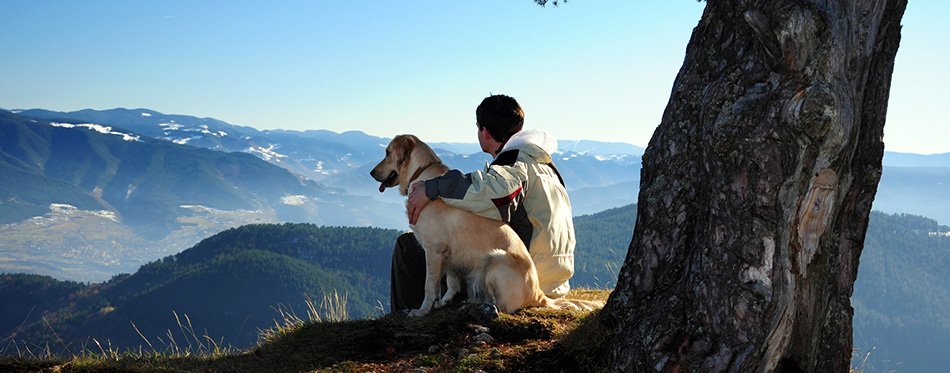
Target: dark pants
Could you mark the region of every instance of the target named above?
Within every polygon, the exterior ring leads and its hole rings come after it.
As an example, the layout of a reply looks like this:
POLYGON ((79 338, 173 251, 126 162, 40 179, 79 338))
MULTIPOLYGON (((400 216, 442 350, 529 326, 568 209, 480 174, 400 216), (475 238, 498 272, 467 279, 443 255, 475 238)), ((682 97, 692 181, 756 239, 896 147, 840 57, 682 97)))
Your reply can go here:
MULTIPOLYGON (((412 232, 408 232, 399 236, 394 247, 391 272, 391 289, 390 312, 394 312, 418 309, 423 303, 425 296, 425 288, 426 266, 425 251, 412 232)), ((460 279, 461 287, 454 299, 463 299, 468 296, 464 278, 460 279)), ((440 282, 440 295, 446 294, 447 288, 444 276, 440 282)))
POLYGON ((391 294, 390 311, 394 312, 419 308, 424 300, 424 288, 426 272, 426 263, 424 250, 411 231, 398 236, 393 252, 391 274, 391 294))

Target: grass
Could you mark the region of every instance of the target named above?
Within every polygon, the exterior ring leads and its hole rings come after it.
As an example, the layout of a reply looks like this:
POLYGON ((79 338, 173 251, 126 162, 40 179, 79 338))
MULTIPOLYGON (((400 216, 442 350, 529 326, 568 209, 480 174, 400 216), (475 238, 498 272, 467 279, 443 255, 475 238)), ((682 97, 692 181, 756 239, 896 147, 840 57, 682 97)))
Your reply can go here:
MULTIPOLYGON (((96 342, 69 356, 60 357, 38 354, 0 359, 0 371, 9 372, 323 372, 428 371, 450 372, 485 371, 542 371, 547 367, 592 367, 585 359, 593 347, 589 341, 604 333, 582 324, 595 313, 534 308, 503 315, 485 325, 475 325, 460 312, 461 302, 454 303, 420 318, 410 318, 401 314, 388 314, 377 318, 345 320, 345 296, 335 295, 325 297, 319 308, 310 301, 304 317, 298 317, 293 310, 275 308, 283 320, 270 329, 261 331, 262 341, 254 348, 243 350, 227 348, 207 336, 197 336, 187 317, 179 319, 180 330, 168 334, 161 342, 163 347, 154 346, 150 351, 112 351, 96 342), (491 339, 486 342, 479 337, 481 327, 487 328, 491 339)), ((606 300, 610 292, 601 290, 574 290, 569 296, 573 298, 606 300)))

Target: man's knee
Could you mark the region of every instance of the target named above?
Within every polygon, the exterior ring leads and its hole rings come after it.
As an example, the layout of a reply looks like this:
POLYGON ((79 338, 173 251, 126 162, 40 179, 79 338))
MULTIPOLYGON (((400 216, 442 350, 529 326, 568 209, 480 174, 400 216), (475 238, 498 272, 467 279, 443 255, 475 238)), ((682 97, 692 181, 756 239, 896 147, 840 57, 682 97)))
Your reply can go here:
POLYGON ((405 232, 397 238, 393 253, 394 257, 414 256, 424 252, 417 240, 412 232, 405 232))

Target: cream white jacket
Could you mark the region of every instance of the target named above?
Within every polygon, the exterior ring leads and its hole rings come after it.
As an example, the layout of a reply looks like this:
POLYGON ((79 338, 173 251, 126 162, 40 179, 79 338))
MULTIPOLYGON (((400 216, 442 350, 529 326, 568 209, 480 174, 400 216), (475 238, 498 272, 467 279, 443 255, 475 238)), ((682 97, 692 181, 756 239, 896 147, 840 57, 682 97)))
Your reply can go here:
POLYGON ((575 238, 573 225, 571 205, 561 177, 552 162, 551 154, 557 151, 557 142, 550 134, 539 130, 526 130, 513 135, 486 170, 463 174, 457 170, 453 170, 440 177, 426 181, 426 194, 430 199, 441 198, 448 205, 470 211, 478 215, 508 222, 526 244, 537 268, 541 290, 550 297, 562 297, 570 290, 569 279, 573 276, 575 238))

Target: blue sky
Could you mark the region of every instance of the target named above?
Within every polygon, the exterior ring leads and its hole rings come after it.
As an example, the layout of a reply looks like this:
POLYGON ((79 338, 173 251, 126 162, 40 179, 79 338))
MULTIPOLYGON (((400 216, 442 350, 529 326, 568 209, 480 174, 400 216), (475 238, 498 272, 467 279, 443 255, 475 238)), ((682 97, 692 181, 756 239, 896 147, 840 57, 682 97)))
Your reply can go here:
MULTIPOLYGON (((573 1, 543 9, 529 0, 437 1, 370 1, 358 0, 253 2, 245 1, 2 1, 0 16, 0 107, 8 109, 42 108, 61 111, 117 108, 147 108, 166 113, 211 117, 261 129, 327 129, 335 131, 359 130, 382 137, 411 132, 428 141, 475 142, 474 108, 489 93, 505 93, 516 97, 526 110, 526 127, 546 129, 560 139, 614 141, 645 146, 659 122, 693 27, 697 24, 706 3, 693 0, 640 1, 621 0, 573 1)), ((949 6, 937 0, 911 0, 904 18, 903 38, 894 74, 885 136, 886 150, 927 154, 950 152, 948 115, 939 110, 948 102, 943 89, 950 84, 947 19, 949 6)))

